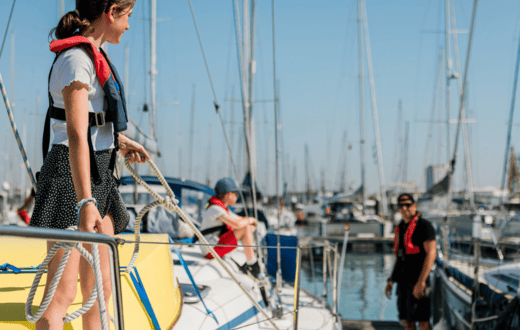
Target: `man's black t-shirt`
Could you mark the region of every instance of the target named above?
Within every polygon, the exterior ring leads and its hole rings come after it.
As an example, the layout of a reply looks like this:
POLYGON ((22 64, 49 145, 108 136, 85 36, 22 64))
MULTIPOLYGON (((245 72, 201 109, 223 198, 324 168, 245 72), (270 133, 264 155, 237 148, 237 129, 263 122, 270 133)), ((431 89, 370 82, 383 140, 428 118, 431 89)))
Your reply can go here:
MULTIPOLYGON (((435 231, 431 223, 427 220, 419 217, 411 240, 413 245, 419 248, 420 252, 417 254, 408 254, 404 253, 404 257, 400 265, 401 270, 395 269, 392 278, 398 282, 406 282, 412 285, 414 285, 419 277, 426 257, 426 252, 424 249, 424 242, 430 240, 435 240, 435 231)), ((404 242, 404 235, 409 225, 401 221, 399 225, 399 250, 405 251, 404 242)))

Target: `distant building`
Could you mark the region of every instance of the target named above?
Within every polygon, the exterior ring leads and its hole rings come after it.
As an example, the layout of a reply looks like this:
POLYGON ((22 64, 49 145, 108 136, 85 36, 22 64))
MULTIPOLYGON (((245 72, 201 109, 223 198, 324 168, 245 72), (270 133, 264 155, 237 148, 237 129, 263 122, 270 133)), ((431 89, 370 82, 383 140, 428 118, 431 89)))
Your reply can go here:
POLYGON ((427 167, 426 172, 426 176, 425 180, 426 190, 427 191, 440 181, 446 176, 448 172, 449 166, 448 164, 444 164, 442 165, 431 165, 427 167))

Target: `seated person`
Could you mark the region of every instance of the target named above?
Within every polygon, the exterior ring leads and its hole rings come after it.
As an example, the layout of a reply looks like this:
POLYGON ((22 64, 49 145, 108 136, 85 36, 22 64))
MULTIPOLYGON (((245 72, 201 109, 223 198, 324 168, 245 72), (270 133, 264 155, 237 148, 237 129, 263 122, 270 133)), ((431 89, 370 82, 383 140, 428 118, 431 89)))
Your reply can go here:
MULTIPOLYGON (((256 229, 257 223, 255 218, 249 217, 241 217, 227 208, 233 205, 237 202, 239 188, 231 178, 223 178, 217 182, 215 189, 216 195, 210 198, 208 206, 203 215, 201 231, 210 244, 229 245, 237 245, 240 239, 244 245, 254 245, 253 233, 256 229)), ((252 247, 244 247, 244 252, 247 260, 245 265, 241 268, 256 278, 260 272, 259 264, 252 247)), ((218 246, 213 248, 217 254, 222 257, 237 248, 234 246, 218 246)), ((208 252, 205 256, 208 259, 213 259, 213 255, 208 252)), ((207 251, 206 246, 201 248, 206 253, 207 251)))
POLYGON ((25 201, 23 206, 17 209, 17 213, 20 218, 21 218, 28 226, 30 222, 30 218, 26 210, 32 203, 34 199, 36 191, 32 187, 30 195, 28 197, 25 201))

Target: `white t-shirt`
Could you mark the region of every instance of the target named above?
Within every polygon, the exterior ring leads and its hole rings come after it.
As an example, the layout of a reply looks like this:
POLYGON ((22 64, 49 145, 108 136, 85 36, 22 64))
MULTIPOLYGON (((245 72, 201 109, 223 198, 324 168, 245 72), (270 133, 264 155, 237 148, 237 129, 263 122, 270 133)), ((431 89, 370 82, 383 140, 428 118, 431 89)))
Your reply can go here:
MULTIPOLYGON (((236 219, 240 217, 230 210, 228 214, 225 209, 216 205, 212 205, 203 212, 203 218, 200 230, 202 231, 206 229, 217 227, 221 227, 223 224, 223 222, 217 219, 222 216, 227 214, 232 218, 236 219)), ((203 236, 208 240, 209 244, 218 244, 219 237, 220 231, 216 231, 214 232, 203 236)), ((208 252, 205 246, 201 246, 202 253, 207 254, 208 252)))
MULTIPOLYGON (((89 55, 81 47, 74 47, 60 54, 53 67, 51 75, 49 87, 53 102, 55 107, 65 109, 62 90, 73 82, 78 81, 88 86, 88 106, 89 112, 100 112, 106 110, 108 107, 103 89, 97 76, 93 62, 89 55)), ((91 127, 91 137, 94 151, 103 150, 114 148, 114 138, 113 123, 109 122, 102 127, 91 127)), ((68 138, 66 125, 65 121, 52 119, 52 126, 54 137, 52 144, 62 144, 68 146, 68 138)))

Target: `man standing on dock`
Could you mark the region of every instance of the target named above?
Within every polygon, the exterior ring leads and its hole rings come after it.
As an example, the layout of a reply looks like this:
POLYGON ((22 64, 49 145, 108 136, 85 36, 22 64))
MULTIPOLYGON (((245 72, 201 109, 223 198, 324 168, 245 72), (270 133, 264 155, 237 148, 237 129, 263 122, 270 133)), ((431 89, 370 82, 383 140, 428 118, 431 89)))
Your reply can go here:
POLYGON ((417 212, 417 206, 411 194, 405 193, 398 196, 398 209, 402 216, 402 220, 396 228, 394 236, 394 253, 396 257, 396 262, 391 276, 388 281, 385 293, 389 298, 395 281, 397 285, 397 303, 399 319, 404 321, 406 330, 416 329, 416 322, 419 322, 419 330, 432 330, 430 322, 430 299, 425 291, 429 291, 429 274, 436 258, 435 232, 431 223, 421 217, 421 212, 417 212))

